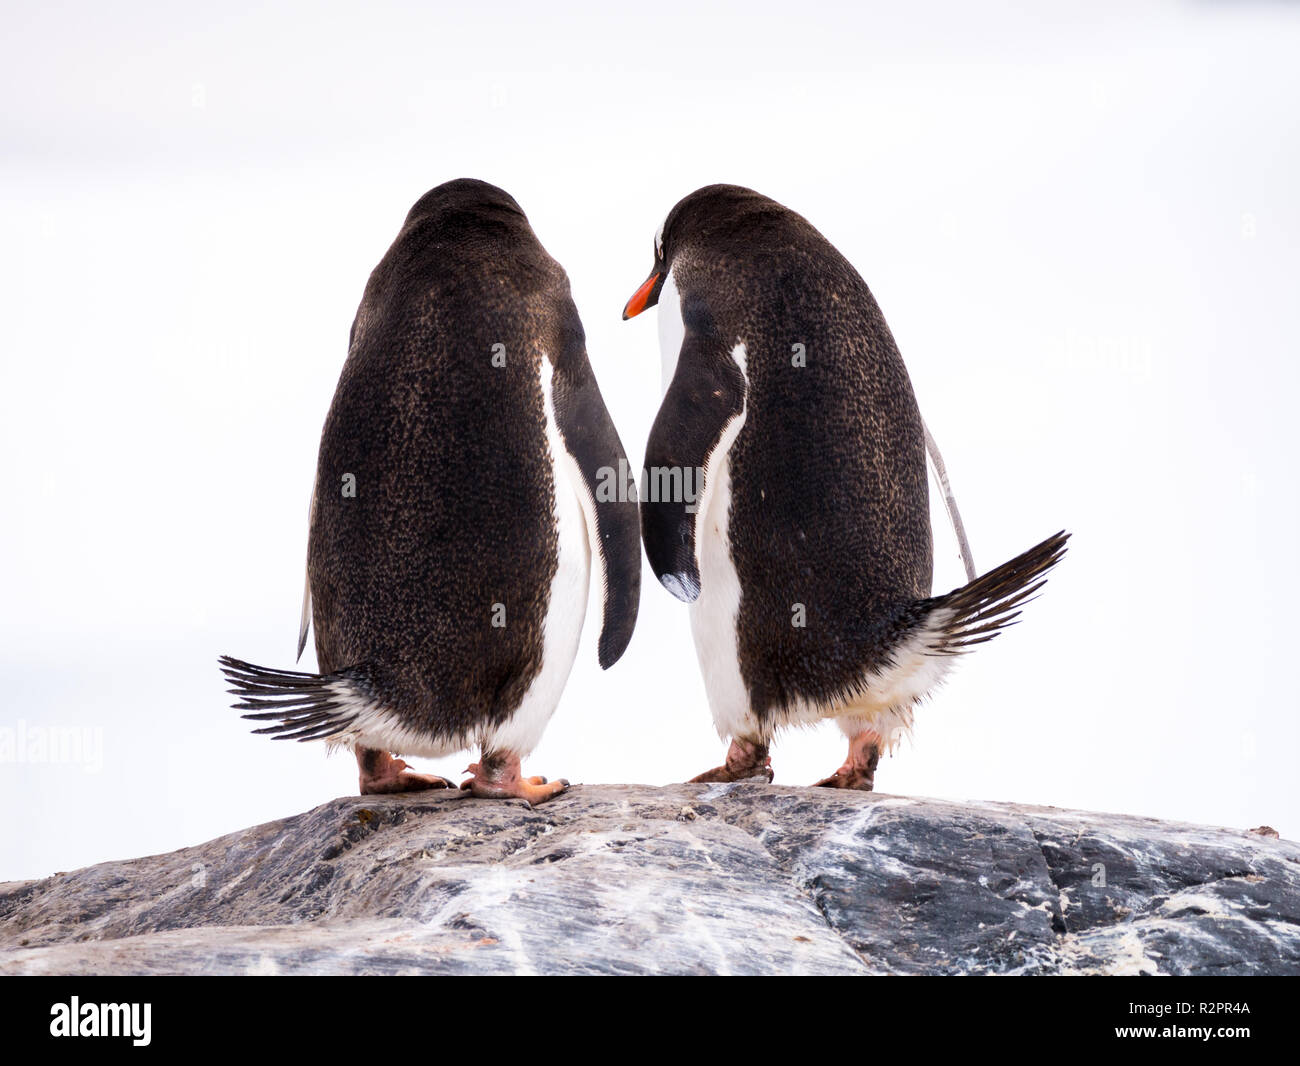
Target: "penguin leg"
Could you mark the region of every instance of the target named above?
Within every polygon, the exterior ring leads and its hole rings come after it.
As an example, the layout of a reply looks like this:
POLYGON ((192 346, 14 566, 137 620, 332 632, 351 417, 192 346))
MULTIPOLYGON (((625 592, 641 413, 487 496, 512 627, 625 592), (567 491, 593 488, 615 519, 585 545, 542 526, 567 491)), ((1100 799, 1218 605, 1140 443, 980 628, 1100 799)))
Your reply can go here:
POLYGON ((455 787, 454 783, 440 776, 407 772, 407 763, 385 751, 357 746, 355 750, 359 768, 361 795, 393 793, 455 787))
POLYGON ((725 764, 707 771, 691 779, 690 783, 727 782, 753 778, 762 778, 771 783, 774 777, 769 752, 769 741, 738 737, 732 739, 726 758, 725 764))
POLYGON ((471 764, 466 771, 474 776, 461 784, 461 788, 470 791, 471 795, 482 798, 521 798, 532 804, 541 803, 567 790, 570 784, 564 778, 551 783, 543 776, 522 777, 520 759, 516 754, 495 752, 483 750, 479 762, 471 764))
POLYGON ((874 775, 881 754, 882 739, 879 733, 872 729, 864 729, 850 737, 848 756, 843 764, 834 774, 815 783, 814 787, 824 787, 873 791, 874 775))

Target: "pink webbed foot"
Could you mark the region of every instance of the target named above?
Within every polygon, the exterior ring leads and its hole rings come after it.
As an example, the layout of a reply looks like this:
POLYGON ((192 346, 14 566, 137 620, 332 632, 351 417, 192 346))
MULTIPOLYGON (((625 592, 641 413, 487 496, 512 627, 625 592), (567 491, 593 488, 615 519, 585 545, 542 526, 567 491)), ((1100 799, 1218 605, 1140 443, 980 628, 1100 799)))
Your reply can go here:
POLYGON ((727 782, 758 778, 771 782, 774 777, 767 742, 736 738, 731 742, 724 765, 716 767, 690 779, 690 783, 727 782))
POLYGON ((571 786, 564 778, 553 782, 542 776, 523 777, 521 773, 520 759, 517 755, 483 752, 479 762, 469 765, 465 771, 474 775, 461 784, 461 788, 480 798, 520 798, 531 804, 540 804, 566 791, 571 786))
POLYGON ((438 775, 422 774, 408 771, 406 762, 385 751, 357 747, 356 752, 359 769, 360 794, 364 795, 371 794, 387 794, 455 787, 455 783, 438 775))
POLYGON ((874 786, 874 775, 881 753, 881 736, 873 730, 864 730, 851 738, 848 755, 845 762, 834 774, 815 783, 814 787, 823 787, 872 791, 874 786))

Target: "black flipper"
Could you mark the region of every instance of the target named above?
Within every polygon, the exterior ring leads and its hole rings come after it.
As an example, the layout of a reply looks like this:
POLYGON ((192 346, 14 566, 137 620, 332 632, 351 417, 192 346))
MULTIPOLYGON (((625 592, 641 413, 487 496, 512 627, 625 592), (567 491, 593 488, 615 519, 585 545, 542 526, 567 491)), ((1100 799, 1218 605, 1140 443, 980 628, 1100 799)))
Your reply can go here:
POLYGON ((586 520, 593 562, 602 583, 602 627, 598 645, 598 661, 606 670, 623 655, 634 631, 639 607, 641 561, 637 498, 623 446, 606 407, 585 352, 585 345, 575 309, 566 352, 552 372, 551 393, 556 422, 565 448, 576 466, 582 483, 577 494, 586 520))
POLYGON ((696 546, 696 525, 708 487, 709 467, 726 432, 739 430, 736 422, 745 412, 746 383, 742 355, 737 359, 738 342, 726 343, 718 334, 692 329, 690 316, 685 316, 686 328, 676 370, 651 430, 645 457, 645 496, 641 506, 642 535, 651 567, 662 584, 678 598, 690 603, 699 597, 700 583, 696 546))

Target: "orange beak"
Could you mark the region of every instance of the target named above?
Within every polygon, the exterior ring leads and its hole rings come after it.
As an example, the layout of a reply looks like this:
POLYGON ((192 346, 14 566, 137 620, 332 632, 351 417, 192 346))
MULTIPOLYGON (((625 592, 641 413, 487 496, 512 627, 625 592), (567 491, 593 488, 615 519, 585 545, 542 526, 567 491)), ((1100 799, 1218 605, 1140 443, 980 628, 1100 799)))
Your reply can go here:
POLYGON ((634 317, 657 302, 658 292, 663 280, 663 274, 658 271, 653 271, 646 281, 642 284, 625 305, 622 316, 624 320, 634 317))

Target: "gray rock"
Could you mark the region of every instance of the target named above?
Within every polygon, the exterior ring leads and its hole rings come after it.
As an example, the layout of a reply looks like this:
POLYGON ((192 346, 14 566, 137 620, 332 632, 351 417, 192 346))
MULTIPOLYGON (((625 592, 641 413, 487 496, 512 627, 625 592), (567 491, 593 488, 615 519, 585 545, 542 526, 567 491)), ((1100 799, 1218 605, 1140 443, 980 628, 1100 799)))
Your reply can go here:
POLYGON ((1131 817, 1004 804, 953 802, 744 783, 727 785, 581 786, 537 809, 437 793, 349 798, 166 855, 103 864, 39 881, 0 884, 0 974, 437 973, 1200 974, 1300 973, 1300 846, 1262 835, 1131 817))

